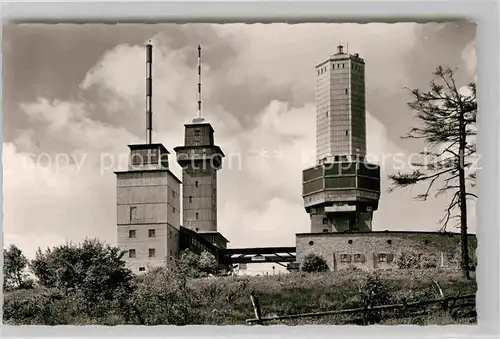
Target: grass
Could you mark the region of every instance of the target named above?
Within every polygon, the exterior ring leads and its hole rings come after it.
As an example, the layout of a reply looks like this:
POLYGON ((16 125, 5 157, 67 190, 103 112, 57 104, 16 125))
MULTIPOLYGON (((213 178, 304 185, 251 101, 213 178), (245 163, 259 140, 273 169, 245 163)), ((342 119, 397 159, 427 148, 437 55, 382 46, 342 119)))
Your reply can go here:
MULTIPOLYGON (((139 324, 138 313, 146 325, 167 324, 177 324, 238 325, 245 324, 245 320, 254 317, 250 296, 251 291, 259 298, 263 317, 344 309, 362 306, 370 275, 360 271, 313 273, 295 273, 283 275, 205 278, 190 280, 184 285, 168 272, 156 273, 145 277, 138 282, 138 289, 125 299, 125 306, 112 301, 102 301, 102 305, 91 305, 85 312, 86 296, 68 296, 55 300, 40 290, 20 291, 4 297, 4 322, 14 324, 73 324, 77 325, 92 324, 112 325, 123 324, 139 324), (31 310, 43 310, 44 315, 35 317, 31 310), (99 313, 92 307, 99 306, 99 313)), ((401 302, 403 297, 409 302, 440 297, 434 281, 438 282, 445 296, 472 294, 476 291, 476 281, 462 279, 459 273, 442 272, 438 270, 397 270, 381 272, 376 280, 380 285, 377 293, 382 293, 388 302, 401 302)), ((438 308, 427 307, 419 314, 409 314, 399 311, 382 317, 378 323, 387 325, 402 324, 437 325, 475 322, 475 318, 467 315, 455 318, 438 308)), ((342 315, 269 322, 268 325, 339 324, 356 323, 358 315, 342 315)))

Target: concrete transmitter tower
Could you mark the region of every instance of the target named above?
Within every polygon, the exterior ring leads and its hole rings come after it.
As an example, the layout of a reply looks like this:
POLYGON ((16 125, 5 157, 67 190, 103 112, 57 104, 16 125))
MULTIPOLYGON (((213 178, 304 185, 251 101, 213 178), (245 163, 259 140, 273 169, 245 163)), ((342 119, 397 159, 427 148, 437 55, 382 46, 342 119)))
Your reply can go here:
POLYGON ((226 247, 227 241, 217 230, 217 172, 222 166, 222 159, 224 155, 220 147, 214 144, 214 128, 201 115, 201 46, 198 46, 198 115, 191 122, 185 125, 185 137, 184 146, 179 146, 174 149, 177 154, 177 162, 182 167, 183 195, 183 226, 201 234, 219 247, 226 247))
POLYGON ((365 162, 366 150, 365 101, 365 62, 358 54, 351 55, 344 53, 343 46, 339 44, 337 53, 316 66, 317 80, 316 98, 317 104, 316 121, 317 119, 316 144, 317 165, 303 171, 303 197, 306 211, 311 215, 311 233, 325 232, 371 231, 373 211, 377 210, 380 191, 380 169, 378 165, 365 162))
POLYGON ((128 171, 116 172, 117 178, 117 231, 119 248, 127 251, 125 258, 128 266, 135 272, 143 272, 150 268, 160 266, 171 266, 178 255, 180 220, 180 181, 169 169, 168 157, 169 151, 160 143, 152 143, 152 59, 153 45, 147 44, 146 51, 146 144, 129 145, 130 150, 128 171))

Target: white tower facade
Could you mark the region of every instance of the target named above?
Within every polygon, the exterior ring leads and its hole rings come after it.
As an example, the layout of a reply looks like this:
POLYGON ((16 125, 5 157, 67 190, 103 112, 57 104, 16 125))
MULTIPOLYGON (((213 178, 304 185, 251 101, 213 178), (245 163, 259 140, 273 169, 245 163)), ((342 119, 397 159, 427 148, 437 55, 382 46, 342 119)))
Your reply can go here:
POLYGON ((365 100, 365 62, 357 54, 351 55, 343 53, 343 46, 338 46, 338 52, 325 61, 316 66, 317 82, 316 97, 317 111, 316 151, 318 163, 333 161, 336 156, 352 158, 357 156, 362 158, 366 155, 365 100))

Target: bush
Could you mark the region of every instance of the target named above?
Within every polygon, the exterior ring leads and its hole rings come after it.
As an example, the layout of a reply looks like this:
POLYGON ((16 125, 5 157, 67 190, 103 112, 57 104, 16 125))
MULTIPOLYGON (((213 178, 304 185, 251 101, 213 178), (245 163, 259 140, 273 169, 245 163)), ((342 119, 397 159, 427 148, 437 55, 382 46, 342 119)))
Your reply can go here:
POLYGON ((365 280, 361 286, 360 290, 362 291, 364 304, 368 303, 372 306, 376 306, 388 304, 391 300, 389 284, 387 280, 380 279, 380 276, 375 274, 376 275, 371 275, 365 280))
POLYGON ((176 268, 178 273, 186 277, 192 278, 196 278, 205 277, 211 274, 214 275, 218 274, 218 264, 216 259, 213 255, 206 251, 202 252, 201 255, 192 252, 187 249, 181 254, 180 258, 176 263, 176 268))
POLYGON ((439 265, 437 259, 434 254, 428 255, 418 254, 411 252, 402 252, 398 258, 396 263, 399 269, 422 269, 420 268, 426 269, 435 268, 439 265))
POLYGON ((469 246, 469 269, 471 272, 475 272, 476 271, 477 263, 477 259, 476 248, 472 246, 469 246))
POLYGON ((307 272, 325 272, 329 270, 329 268, 325 260, 321 257, 314 254, 310 254, 306 256, 302 267, 302 271, 307 272))
POLYGON ((133 294, 132 301, 130 306, 136 316, 136 321, 141 324, 148 325, 168 324, 173 325, 183 325, 199 323, 198 311, 199 299, 199 295, 196 290, 189 286, 183 276, 163 268, 158 268, 149 272, 142 277, 137 289, 133 294))

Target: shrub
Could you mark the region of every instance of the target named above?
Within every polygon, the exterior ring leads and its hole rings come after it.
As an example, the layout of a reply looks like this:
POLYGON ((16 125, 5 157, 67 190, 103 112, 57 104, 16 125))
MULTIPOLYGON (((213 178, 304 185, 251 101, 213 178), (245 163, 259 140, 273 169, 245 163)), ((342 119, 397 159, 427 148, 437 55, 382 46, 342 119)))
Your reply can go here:
POLYGON ((108 299, 113 298, 115 291, 119 289, 131 289, 133 274, 126 266, 122 258, 124 254, 119 248, 110 246, 95 240, 86 240, 81 244, 77 245, 67 244, 49 249, 43 252, 39 249, 36 254, 36 258, 31 262, 31 267, 41 286, 48 288, 56 288, 67 293, 82 291, 88 298, 102 296, 108 299))
POLYGON ((187 249, 181 254, 180 258, 176 263, 177 272, 182 275, 186 277, 195 278, 205 277, 211 274, 216 275, 218 272, 218 264, 216 259, 213 255, 206 251, 202 252, 201 255, 192 252, 187 249))
POLYGON ((477 264, 477 259, 476 248, 472 246, 469 246, 469 267, 470 271, 474 272, 476 270, 477 264))
POLYGON ((137 289, 134 292, 130 306, 136 315, 136 322, 146 325, 156 325, 161 324, 180 325, 195 324, 200 322, 198 314, 199 296, 198 291, 190 286, 184 276, 178 274, 178 272, 173 272, 163 268, 158 268, 146 274, 142 277, 137 289))
POLYGON ((418 254, 411 252, 402 252, 398 258, 396 263, 399 269, 417 269, 424 268, 422 269, 437 268, 438 264, 437 258, 433 254, 429 255, 418 254))
POLYGON ((307 272, 324 272, 329 270, 329 268, 325 260, 321 257, 314 254, 310 254, 306 256, 302 267, 302 271, 307 272))

